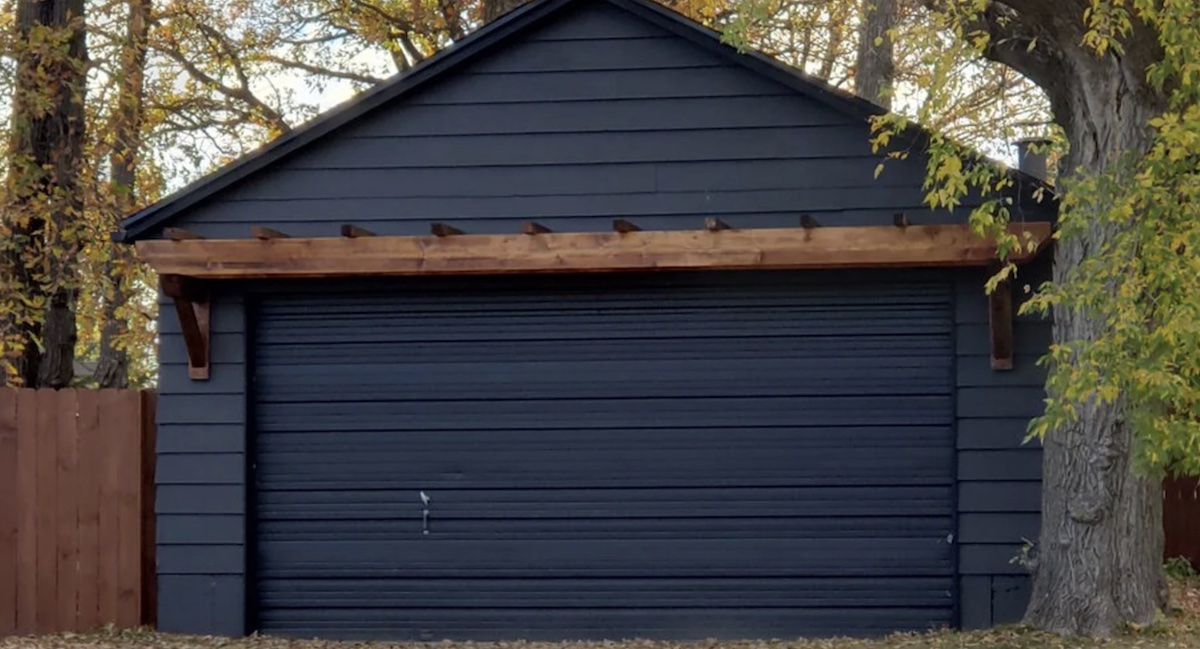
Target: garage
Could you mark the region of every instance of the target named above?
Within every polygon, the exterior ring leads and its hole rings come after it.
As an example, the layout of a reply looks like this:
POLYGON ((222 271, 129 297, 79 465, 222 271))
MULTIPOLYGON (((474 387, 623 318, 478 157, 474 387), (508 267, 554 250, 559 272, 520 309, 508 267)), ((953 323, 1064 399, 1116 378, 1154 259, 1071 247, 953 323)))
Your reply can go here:
POLYGON ((988 197, 972 195, 950 209, 925 205, 928 132, 914 127, 892 139, 891 151, 872 150, 870 119, 884 111, 759 54, 729 48, 717 35, 651 0, 536 0, 506 15, 411 70, 123 221, 120 236, 161 279, 156 523, 160 629, 178 633, 393 640, 754 639, 990 626, 1019 620, 1029 596, 1029 574, 1016 558, 1040 527, 1040 448, 1024 443, 1027 421, 1041 411, 1050 323, 1017 313, 1024 289, 1048 276, 1054 206, 1040 179, 1015 169, 997 197, 1010 213, 1009 233, 1028 244, 1007 257, 1019 274, 988 294, 984 285, 999 259, 995 240, 973 229, 969 214, 988 197))
POLYGON ((370 293, 265 297, 255 306, 256 551, 259 627, 264 633, 296 636, 405 638, 722 637, 860 634, 951 625, 954 607, 952 314, 950 285, 938 276, 846 276, 775 274, 731 276, 686 275, 428 284, 370 293))

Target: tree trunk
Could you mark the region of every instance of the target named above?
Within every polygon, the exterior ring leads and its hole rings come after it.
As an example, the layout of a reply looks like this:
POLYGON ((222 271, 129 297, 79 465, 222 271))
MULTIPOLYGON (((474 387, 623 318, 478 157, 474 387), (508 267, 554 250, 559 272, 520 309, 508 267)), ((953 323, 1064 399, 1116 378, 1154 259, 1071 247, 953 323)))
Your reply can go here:
POLYGON ((78 294, 74 281, 70 281, 70 286, 58 286, 53 292, 45 315, 43 328, 44 348, 39 368, 37 387, 63 388, 69 387, 74 377, 75 348, 77 341, 77 332, 75 310, 78 294))
POLYGON ((828 39, 828 46, 824 51, 822 60, 817 72, 817 76, 821 79, 828 82, 831 81, 834 63, 839 59, 841 49, 840 47, 844 38, 844 25, 840 22, 831 22, 828 27, 829 31, 828 39))
POLYGON ((894 28, 898 15, 898 0, 863 0, 861 25, 857 50, 855 74, 855 91, 857 95, 890 110, 895 73, 894 44, 889 32, 894 28))
MULTIPOLYGON (((111 259, 104 262, 104 274, 111 279, 111 284, 108 288, 109 294, 105 297, 97 364, 93 372, 93 380, 98 388, 126 388, 129 384, 129 352, 117 342, 124 329, 120 317, 119 309, 128 301, 128 291, 125 281, 124 270, 111 259)), ((114 249, 110 254, 130 257, 125 252, 114 249)))
MULTIPOLYGON (((1118 404, 1085 408, 1076 425, 1049 435, 1045 441, 1042 528, 1034 569, 1034 591, 1024 621, 1034 627, 1058 633, 1109 636, 1124 623, 1150 624, 1166 604, 1166 585, 1162 567, 1163 536, 1160 481, 1135 474, 1130 465, 1132 435, 1118 404)), ((1055 321, 1055 330, 1066 335, 1095 335, 1094 324, 1075 317, 1055 321)))
MULTIPOLYGON (((112 120, 113 147, 109 158, 114 227, 123 218, 133 211, 136 204, 136 173, 142 142, 141 134, 144 115, 144 76, 151 5, 151 0, 129 0, 126 37, 121 56, 121 70, 124 76, 120 80, 117 103, 112 120)), ((125 329, 120 312, 128 300, 127 274, 134 261, 127 246, 111 245, 104 266, 104 281, 110 282, 105 295, 98 361, 93 377, 99 388, 126 388, 129 382, 129 358, 127 350, 118 342, 125 329)))
MULTIPOLYGON (((1065 634, 1110 635, 1126 623, 1146 624, 1154 621, 1166 602, 1165 576, 1162 567, 1163 537, 1160 482, 1136 473, 1133 467, 1134 435, 1127 418, 1127 404, 1120 399, 1110 404, 1089 403, 1079 411, 1077 422, 1047 434, 1044 444, 1041 534, 1032 563, 1033 593, 1024 620, 1033 627, 1065 634)), ((988 4, 971 29, 984 28, 989 35, 986 57, 1018 70, 1045 90, 1058 124, 1064 129, 1070 148, 1059 173, 1061 189, 1070 192, 1074 179, 1114 174, 1114 186, 1122 186, 1130 164, 1147 151, 1153 138, 1147 122, 1165 109, 1166 99, 1147 82, 1146 68, 1163 57, 1156 30, 1136 19, 1122 41, 1120 52, 1099 53, 1084 43, 1088 26, 1077 3, 1047 3, 1036 0, 1007 0, 988 4)), ((1097 219, 1089 230, 1056 242, 1054 280, 1059 283, 1117 232, 1097 219)), ((1053 340, 1056 344, 1099 340, 1108 333, 1103 317, 1058 306, 1054 309, 1053 340)))
POLYGON ((83 203, 80 185, 85 131, 86 53, 83 0, 19 0, 16 18, 17 72, 14 83, 10 170, 8 179, 10 227, 14 243, 6 256, 13 289, 35 304, 43 304, 43 313, 10 314, 5 324, 23 349, 15 364, 20 382, 31 387, 63 387, 70 383, 74 375, 74 347, 77 335, 74 313, 78 266, 77 222, 82 218, 83 203), (32 38, 36 27, 62 34, 67 45, 65 52, 54 48, 44 37, 32 38))
MULTIPOLYGON (((1135 473, 1132 463, 1134 438, 1121 401, 1111 404, 1092 404, 1080 411, 1078 421, 1066 429, 1053 431, 1045 438, 1041 535, 1033 565, 1034 589, 1025 621, 1035 627, 1060 633, 1108 636, 1125 623, 1147 624, 1153 622, 1166 603, 1166 585, 1162 567, 1163 539, 1160 480, 1135 473)), ((1144 67, 1113 57, 1098 58, 1094 53, 1063 44, 1062 63, 1072 72, 1049 89, 1058 122, 1066 130, 1071 149, 1064 163, 1065 185, 1077 174, 1089 176, 1121 170, 1117 163, 1127 156, 1145 153, 1151 141, 1146 121, 1163 109, 1161 99, 1146 87, 1144 67)), ((1113 232, 1097 225, 1085 236, 1069 238, 1057 245, 1054 281, 1059 282, 1113 232)), ((1065 309, 1055 309, 1053 329, 1055 343, 1097 339, 1105 334, 1105 322, 1065 309)))

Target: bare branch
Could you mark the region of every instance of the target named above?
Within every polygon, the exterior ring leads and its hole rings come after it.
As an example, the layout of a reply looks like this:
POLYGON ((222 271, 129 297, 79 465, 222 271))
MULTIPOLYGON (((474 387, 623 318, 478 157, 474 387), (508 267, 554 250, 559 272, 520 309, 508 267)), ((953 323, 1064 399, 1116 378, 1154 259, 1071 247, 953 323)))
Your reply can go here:
MULTIPOLYGON (((1053 103, 1053 89, 1066 72, 1066 66, 1054 35, 1050 33, 1044 23, 1024 20, 1022 15, 1010 6, 1011 3, 990 2, 982 12, 965 16, 958 14, 942 0, 924 0, 925 6, 930 10, 959 18, 964 34, 986 33, 989 39, 983 54, 988 59, 1008 66, 1024 75, 1047 91, 1053 103)), ((1024 0, 1016 0, 1020 5, 1024 0)))
POLYGON ((248 86, 248 82, 243 75, 238 75, 243 84, 235 88, 223 83, 200 69, 190 58, 173 48, 157 46, 155 49, 177 63, 195 79, 226 97, 240 101, 254 108, 256 113, 263 119, 268 122, 273 129, 282 134, 290 132, 291 127, 279 112, 268 105, 251 92, 248 86))
POLYGON ((351 81, 368 85, 378 85, 383 83, 385 79, 369 75, 356 73, 351 71, 335 70, 281 57, 273 54, 265 54, 255 57, 259 60, 277 64, 289 68, 301 70, 312 74, 351 81))

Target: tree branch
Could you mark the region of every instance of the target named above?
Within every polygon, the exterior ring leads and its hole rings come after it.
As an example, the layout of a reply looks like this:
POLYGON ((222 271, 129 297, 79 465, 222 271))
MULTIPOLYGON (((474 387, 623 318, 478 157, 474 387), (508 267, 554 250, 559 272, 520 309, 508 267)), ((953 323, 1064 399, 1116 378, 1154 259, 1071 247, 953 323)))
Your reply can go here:
POLYGON ((1061 80, 1066 68, 1062 53, 1057 44, 1057 34, 1052 33, 1043 22, 1026 18, 1006 4, 992 2, 980 16, 979 27, 989 35, 989 43, 983 54, 989 59, 1008 66, 1028 77, 1049 93, 1061 80))
POLYGON ((273 63, 286 67, 301 70, 312 74, 351 81, 368 85, 380 85, 386 80, 374 76, 347 71, 343 71, 326 68, 298 61, 288 59, 272 54, 266 54, 255 57, 262 61, 273 63))
POLYGON ((211 76, 202 70, 186 56, 174 48, 158 46, 154 48, 177 63, 194 78, 219 93, 229 98, 240 101, 250 106, 280 134, 291 132, 291 127, 278 111, 269 106, 251 92, 247 85, 244 75, 238 75, 243 82, 239 87, 232 87, 211 76))
MULTIPOLYGON (((1026 76, 1046 92, 1057 115, 1064 109, 1061 85, 1066 78, 1068 68, 1058 44, 1058 35, 1050 31, 1048 23, 1017 11, 1013 6, 1032 7, 1040 15, 1044 8, 1039 0, 1009 0, 989 2, 984 11, 966 15, 960 14, 944 0, 923 0, 927 9, 958 20, 963 33, 969 35, 983 33, 988 35, 988 42, 982 53, 985 58, 1009 67, 1026 76)), ((1074 11, 1074 0, 1064 0, 1063 5, 1074 11)), ((1082 11, 1075 16, 1081 21, 1082 11)), ((1058 3, 1050 3, 1055 7, 1059 7, 1058 3)))

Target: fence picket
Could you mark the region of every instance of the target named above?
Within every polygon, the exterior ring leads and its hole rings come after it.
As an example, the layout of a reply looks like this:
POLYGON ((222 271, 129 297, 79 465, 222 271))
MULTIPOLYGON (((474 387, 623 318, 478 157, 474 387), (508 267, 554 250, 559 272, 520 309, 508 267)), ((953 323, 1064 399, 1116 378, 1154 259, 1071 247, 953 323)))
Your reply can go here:
POLYGON ((79 486, 79 553, 78 630, 87 631, 100 626, 97 582, 100 562, 103 558, 99 551, 99 522, 101 503, 97 486, 101 475, 98 459, 106 450, 100 438, 100 426, 97 393, 92 390, 80 390, 77 395, 78 415, 78 454, 81 459, 77 464, 79 486))
POLYGON ((157 531, 155 509, 155 481, 157 460, 156 453, 157 431, 156 419, 157 413, 157 393, 153 391, 141 391, 140 447, 141 455, 141 481, 139 487, 141 534, 141 556, 140 560, 141 576, 140 590, 141 600, 141 619, 143 624, 157 626, 157 578, 156 555, 157 531))
POLYGON ((38 541, 36 551, 37 579, 37 621, 36 628, 39 633, 53 633, 60 629, 57 613, 57 583, 58 545, 56 518, 58 463, 58 449, 56 431, 56 412, 57 392, 52 390, 35 390, 36 416, 39 440, 37 458, 37 488, 36 513, 38 541))
POLYGON ((17 600, 17 549, 18 505, 15 497, 17 493, 17 442, 16 393, 9 390, 2 390, 0 394, 0 494, 6 494, 0 501, 0 637, 17 632, 16 606, 17 600))
POLYGON ((37 478, 39 439, 37 421, 36 391, 27 389, 15 390, 17 403, 17 486, 16 503, 18 515, 17 558, 17 633, 22 634, 34 633, 37 629, 37 608, 38 594, 37 551, 38 546, 37 505, 38 501, 37 478))
POLYGON ((120 454, 116 452, 121 439, 115 435, 117 425, 111 416, 123 407, 116 390, 99 390, 98 395, 100 413, 105 413, 101 441, 108 451, 98 457, 100 511, 98 534, 99 565, 98 576, 99 615, 102 623, 115 623, 117 619, 118 584, 118 562, 120 551, 120 537, 118 504, 118 486, 121 480, 120 454))
POLYGON ((119 461, 121 479, 117 482, 118 534, 118 599, 116 617, 117 624, 122 627, 135 627, 141 622, 141 508, 139 494, 141 483, 141 397, 137 392, 122 391, 117 393, 120 407, 116 409, 113 418, 114 439, 120 448, 119 461))
POLYGON ((78 579, 78 493, 81 486, 78 481, 77 430, 77 416, 76 391, 68 389, 57 392, 54 408, 58 460, 56 486, 57 505, 55 518, 57 546, 56 577, 57 612, 58 628, 77 628, 78 609, 77 605, 78 579))

